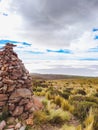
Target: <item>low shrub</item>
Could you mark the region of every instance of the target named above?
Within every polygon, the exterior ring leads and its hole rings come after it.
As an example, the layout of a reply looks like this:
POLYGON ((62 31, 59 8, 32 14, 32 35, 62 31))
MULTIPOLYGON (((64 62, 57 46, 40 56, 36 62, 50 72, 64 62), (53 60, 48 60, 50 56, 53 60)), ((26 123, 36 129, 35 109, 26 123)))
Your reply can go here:
POLYGON ((46 112, 42 111, 38 111, 34 112, 34 124, 39 125, 40 125, 44 124, 48 122, 48 116, 46 112))
POLYGON ((65 92, 71 93, 71 92, 73 89, 74 88, 67 87, 67 88, 62 90, 65 92))
POLYGON ((43 91, 42 90, 42 88, 40 87, 36 87, 36 91, 39 92, 43 91))
POLYGON ((43 106, 44 104, 44 107, 45 109, 48 104, 48 100, 45 99, 43 100, 42 101, 43 106))
POLYGON ((64 99, 68 99, 70 95, 70 93, 68 92, 63 92, 59 95, 62 96, 64 99))
POLYGON ((46 99, 51 100, 53 97, 50 92, 47 92, 45 96, 46 96, 46 99))
POLYGON ((49 118, 49 122, 52 124, 61 124, 65 122, 65 121, 69 121, 70 120, 70 116, 68 112, 66 112, 61 109, 54 110, 52 109, 51 108, 49 118))
POLYGON ((63 98, 59 96, 55 96, 55 101, 54 101, 56 105, 60 106, 61 108, 61 104, 64 99, 63 98))
POLYGON ((85 97, 85 101, 93 102, 97 104, 98 104, 98 98, 93 96, 88 96, 90 97, 85 97))
POLYGON ((93 124, 94 130, 98 130, 98 109, 94 109, 94 116, 95 114, 94 119, 94 123, 93 124))
POLYGON ((98 92, 97 92, 93 95, 96 97, 98 97, 98 92))
POLYGON ((85 101, 85 97, 81 95, 73 95, 69 97, 69 101, 71 102, 75 101, 82 102, 80 101, 85 101))
POLYGON ((64 124, 60 130, 75 130, 77 129, 73 126, 71 126, 64 124))
POLYGON ((86 92, 85 91, 81 89, 77 89, 77 93, 76 91, 77 94, 86 95, 86 92))
POLYGON ((73 112, 73 113, 77 118, 78 116, 78 119, 82 120, 80 121, 84 121, 84 120, 86 117, 90 109, 90 107, 95 108, 97 108, 97 104, 92 102, 82 101, 84 102, 74 102, 74 106, 75 108, 73 112))
POLYGON ((66 110, 72 112, 74 110, 74 106, 71 105, 68 101, 69 100, 63 100, 61 104, 61 108, 64 110, 66 110))
POLYGON ((94 113, 91 107, 88 114, 88 115, 85 120, 84 122, 85 128, 85 130, 89 128, 91 130, 93 130, 94 117, 94 113))

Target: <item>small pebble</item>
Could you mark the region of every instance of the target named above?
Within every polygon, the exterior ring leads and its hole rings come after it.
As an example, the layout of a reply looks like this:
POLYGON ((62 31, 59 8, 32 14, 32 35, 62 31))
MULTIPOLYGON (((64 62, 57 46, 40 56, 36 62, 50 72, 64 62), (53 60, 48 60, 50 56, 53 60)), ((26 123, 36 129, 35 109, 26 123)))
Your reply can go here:
POLYGON ((0 130, 3 130, 6 125, 6 122, 4 120, 0 122, 0 130))
POLYGON ((26 125, 22 126, 19 130, 25 130, 26 126, 24 126, 26 125))
POLYGON ((21 128, 21 123, 17 123, 15 127, 15 129, 17 129, 21 128))

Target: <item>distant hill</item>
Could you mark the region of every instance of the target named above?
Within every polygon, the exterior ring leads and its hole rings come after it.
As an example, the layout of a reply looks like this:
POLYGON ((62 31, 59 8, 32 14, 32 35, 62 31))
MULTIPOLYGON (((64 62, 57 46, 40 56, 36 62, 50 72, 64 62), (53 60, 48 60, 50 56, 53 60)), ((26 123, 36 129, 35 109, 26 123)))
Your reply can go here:
MULTIPOLYGON (((64 79, 77 78, 86 78, 83 76, 79 76, 67 75, 53 74, 37 74, 39 73, 35 74, 37 73, 32 73, 31 75, 33 79, 40 79, 47 80, 51 80, 64 79)), ((89 77, 88 76, 88 78, 89 78, 89 77)))

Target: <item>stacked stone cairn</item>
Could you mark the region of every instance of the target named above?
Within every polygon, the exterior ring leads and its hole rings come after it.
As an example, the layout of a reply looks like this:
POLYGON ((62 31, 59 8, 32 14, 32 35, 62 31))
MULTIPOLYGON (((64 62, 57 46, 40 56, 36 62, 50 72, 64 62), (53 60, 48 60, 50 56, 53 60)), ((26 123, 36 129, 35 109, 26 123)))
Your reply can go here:
POLYGON ((18 58, 17 54, 13 51, 13 47, 17 46, 9 43, 7 43, 0 51, 0 113, 1 113, 6 109, 9 113, 10 115, 14 117, 18 117, 20 116, 24 119, 30 118, 29 117, 33 111, 37 110, 42 108, 42 106, 40 102, 35 98, 34 98, 32 90, 32 79, 29 73, 24 66, 24 65, 20 59, 18 58))

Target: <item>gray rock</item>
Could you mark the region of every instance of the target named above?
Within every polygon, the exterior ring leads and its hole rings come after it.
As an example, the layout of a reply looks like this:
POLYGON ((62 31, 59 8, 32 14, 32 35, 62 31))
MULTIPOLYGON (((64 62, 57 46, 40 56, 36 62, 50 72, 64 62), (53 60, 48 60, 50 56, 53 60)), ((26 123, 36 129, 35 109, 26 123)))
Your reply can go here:
POLYGON ((0 130, 3 130, 5 128, 6 124, 6 122, 4 120, 0 122, 0 130))
POLYGON ((23 126, 18 130, 25 130, 26 128, 25 124, 24 126, 23 126))

